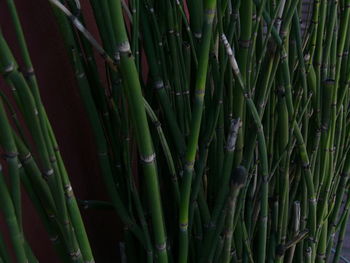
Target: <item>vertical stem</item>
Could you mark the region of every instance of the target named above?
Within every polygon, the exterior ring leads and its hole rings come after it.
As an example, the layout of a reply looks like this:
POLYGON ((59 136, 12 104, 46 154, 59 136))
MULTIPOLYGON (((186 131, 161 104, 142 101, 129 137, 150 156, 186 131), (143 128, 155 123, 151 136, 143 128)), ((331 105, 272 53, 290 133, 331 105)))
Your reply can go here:
POLYGON ((164 224, 160 192, 157 174, 156 160, 145 110, 142 99, 142 95, 140 83, 133 56, 131 52, 123 17, 120 0, 110 0, 109 3, 112 21, 115 25, 115 31, 117 47, 116 48, 120 56, 120 60, 121 72, 124 78, 125 86, 125 90, 129 103, 131 116, 134 123, 140 155, 140 157, 143 163, 143 168, 151 212, 153 229, 159 262, 168 262, 165 228, 164 224))
POLYGON ((205 90, 208 66, 209 54, 213 23, 214 18, 216 11, 216 0, 206 0, 204 4, 204 13, 205 11, 203 30, 203 37, 199 57, 198 69, 196 77, 195 92, 195 98, 190 127, 190 133, 185 156, 185 168, 183 180, 181 188, 179 223, 180 230, 179 245, 179 263, 186 263, 188 258, 189 236, 188 229, 189 209, 189 205, 193 172, 196 154, 197 150, 198 140, 201 124, 205 90))

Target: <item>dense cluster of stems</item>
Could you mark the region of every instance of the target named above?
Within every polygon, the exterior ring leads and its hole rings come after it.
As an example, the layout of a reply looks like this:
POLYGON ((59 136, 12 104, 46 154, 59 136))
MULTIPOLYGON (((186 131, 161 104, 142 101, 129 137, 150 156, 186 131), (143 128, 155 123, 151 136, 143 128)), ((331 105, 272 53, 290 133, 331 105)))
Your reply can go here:
MULTIPOLYGON (((84 200, 80 204, 87 209, 114 209, 124 224, 124 238, 120 243, 120 257, 123 262, 167 263, 206 262, 339 262, 350 211, 350 137, 349 133, 350 79, 350 0, 128 0, 90 0, 80 4, 79 0, 48 0, 66 46, 66 50, 76 74, 76 83, 94 136, 101 177, 108 191, 110 201, 84 200), (92 33, 85 23, 84 14, 88 5, 92 9, 98 32, 92 33)), ((0 91, 0 145, 4 157, 1 161, 7 172, 0 172, 0 206, 9 230, 16 263, 38 262, 23 232, 20 183, 24 186, 42 221, 62 262, 93 263, 97 257, 92 251, 66 169, 42 101, 14 1, 6 0, 19 45, 22 65, 18 65, 11 49, 0 30, 0 72, 12 93, 0 91), (20 114, 24 122, 17 121, 20 114)), ((0 263, 13 262, 5 245, 0 234, 0 263)))

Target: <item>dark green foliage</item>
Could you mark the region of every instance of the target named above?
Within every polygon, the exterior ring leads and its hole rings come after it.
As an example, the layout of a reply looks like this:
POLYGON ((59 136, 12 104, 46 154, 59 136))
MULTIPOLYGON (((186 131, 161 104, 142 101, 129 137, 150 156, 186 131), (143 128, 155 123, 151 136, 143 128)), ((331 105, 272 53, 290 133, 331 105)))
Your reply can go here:
MULTIPOLYGON (((93 200, 79 201, 88 209, 114 209, 125 226, 121 260, 152 262, 314 262, 339 261, 350 206, 349 183, 350 164, 349 107, 350 65, 348 55, 350 44, 350 0, 313 1, 271 0, 193 0, 189 1, 155 0, 89 0, 91 5, 101 42, 85 28, 84 13, 78 1, 48 0, 51 4, 76 74, 77 84, 94 135, 102 178, 107 186, 110 203, 93 200), (98 59, 105 60, 105 70, 98 70, 98 59)), ((19 262, 36 262, 23 234, 19 185, 20 177, 49 234, 60 242, 53 243, 62 262, 94 262, 93 254, 55 138, 41 101, 38 85, 34 73, 24 77, 4 37, 0 34, 0 70, 12 91, 16 107, 3 95, 4 106, 0 105, 0 144, 5 153, 10 184, 1 181, 0 202, 12 236, 11 244, 19 262), (14 108, 21 111, 26 124, 19 124, 16 118, 9 122, 8 117, 14 113, 14 108), (21 125, 28 126, 34 145, 28 145, 28 139, 23 134, 21 125)), ((25 70, 31 74, 32 66, 13 1, 7 0, 18 39, 25 70)), ((0 246, 0 262, 9 262, 6 246, 0 246)))

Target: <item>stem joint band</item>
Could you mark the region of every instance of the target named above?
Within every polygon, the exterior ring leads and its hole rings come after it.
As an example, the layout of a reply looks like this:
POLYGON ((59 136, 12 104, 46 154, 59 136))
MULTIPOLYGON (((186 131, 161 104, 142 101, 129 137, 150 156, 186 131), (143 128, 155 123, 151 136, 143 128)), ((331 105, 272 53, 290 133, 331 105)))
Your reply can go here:
POLYGON ((156 154, 154 153, 150 154, 152 155, 146 156, 142 156, 141 154, 140 158, 143 164, 149 164, 154 162, 156 158, 156 154))

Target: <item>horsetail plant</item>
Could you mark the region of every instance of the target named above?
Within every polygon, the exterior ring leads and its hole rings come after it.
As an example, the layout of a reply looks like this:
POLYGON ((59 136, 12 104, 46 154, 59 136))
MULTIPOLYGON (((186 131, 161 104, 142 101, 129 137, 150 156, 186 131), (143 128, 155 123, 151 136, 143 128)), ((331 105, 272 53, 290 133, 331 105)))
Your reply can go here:
POLYGON ((4 157, 1 163, 5 168, 0 175, 0 195, 1 209, 11 235, 10 243, 5 245, 0 234, 0 262, 12 263, 9 251, 13 248, 16 262, 38 262, 27 241, 23 224, 20 183, 22 183, 53 242, 54 247, 61 262, 96 262, 100 255, 90 245, 79 208, 114 210, 120 217, 125 229, 119 252, 122 262, 337 262, 341 259, 350 206, 349 174, 350 170, 349 95, 350 65, 348 55, 350 47, 350 0, 322 0, 164 0, 90 0, 80 4, 79 0, 47 0, 62 35, 76 78, 76 85, 94 136, 100 173, 108 191, 110 202, 98 200, 76 200, 67 171, 45 108, 45 100, 40 97, 40 84, 36 79, 14 0, 6 0, 7 5, 18 41, 21 58, 15 58, 5 36, 0 31, 0 71, 10 92, 1 90, 0 113, 0 145, 4 157), (88 5, 93 11, 92 21, 86 22, 88 5), (90 22, 97 24, 97 32, 89 28, 90 22))

